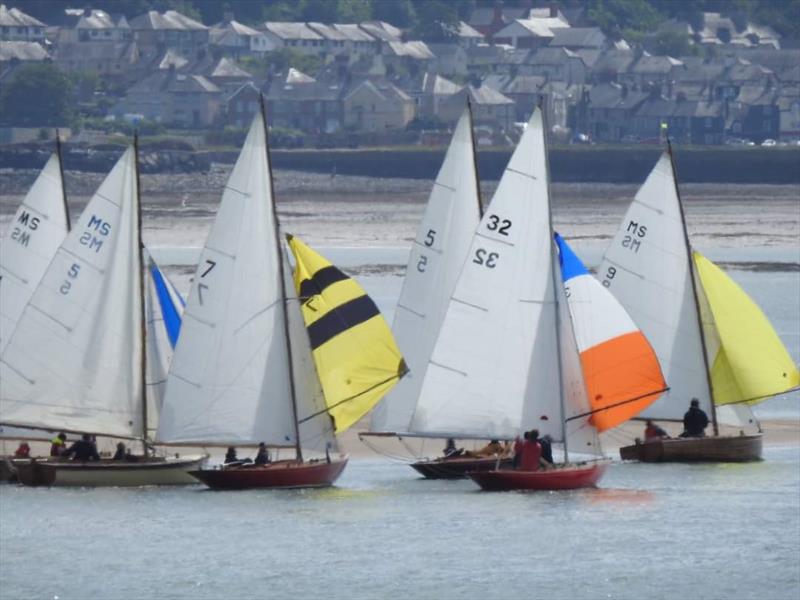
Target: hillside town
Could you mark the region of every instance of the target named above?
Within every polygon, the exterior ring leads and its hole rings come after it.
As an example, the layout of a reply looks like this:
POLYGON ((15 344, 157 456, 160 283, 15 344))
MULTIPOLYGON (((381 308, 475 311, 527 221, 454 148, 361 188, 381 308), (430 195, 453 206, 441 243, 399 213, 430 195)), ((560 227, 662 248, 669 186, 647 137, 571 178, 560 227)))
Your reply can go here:
POLYGON ((409 32, 381 20, 355 23, 281 22, 241 23, 230 10, 219 23, 206 24, 175 10, 126 16, 92 8, 65 8, 48 23, 25 13, 24 6, 0 5, 0 83, 9 95, 16 79, 39 64, 64 74, 72 89, 64 122, 52 122, 53 116, 12 123, 8 110, 0 123, 0 142, 35 140, 43 127, 57 126, 83 136, 137 126, 157 132, 178 130, 223 145, 247 126, 263 95, 277 146, 440 144, 469 99, 473 111, 477 140, 480 145, 502 145, 514 142, 535 105, 542 104, 552 138, 563 143, 659 143, 666 135, 679 143, 705 145, 738 144, 780 145, 800 140, 800 48, 768 26, 753 22, 742 23, 720 13, 702 12, 702 27, 677 20, 666 21, 655 35, 678 40, 691 51, 681 55, 655 54, 623 38, 613 39, 589 21, 585 9, 531 2, 528 8, 506 7, 500 0, 490 8, 477 8, 443 39, 436 42, 410 38, 409 32))

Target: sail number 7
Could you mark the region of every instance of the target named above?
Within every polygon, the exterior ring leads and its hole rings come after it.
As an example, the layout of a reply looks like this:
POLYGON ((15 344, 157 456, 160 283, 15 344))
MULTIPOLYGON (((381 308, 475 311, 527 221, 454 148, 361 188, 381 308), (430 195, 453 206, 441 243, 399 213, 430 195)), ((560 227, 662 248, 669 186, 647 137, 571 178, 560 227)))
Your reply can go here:
MULTIPOLYGON (((215 261, 207 259, 205 262, 208 265, 206 269, 201 273, 200 278, 203 279, 213 270, 217 263, 215 261)), ((198 283, 198 298, 200 305, 203 305, 203 290, 209 289, 208 285, 202 282, 198 283)))

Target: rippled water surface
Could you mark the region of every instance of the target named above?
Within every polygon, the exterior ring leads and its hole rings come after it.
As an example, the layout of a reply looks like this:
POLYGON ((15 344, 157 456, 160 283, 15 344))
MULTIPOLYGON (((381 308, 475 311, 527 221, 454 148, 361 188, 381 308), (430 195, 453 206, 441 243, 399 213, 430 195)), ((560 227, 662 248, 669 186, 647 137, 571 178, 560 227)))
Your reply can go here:
POLYGON ((469 481, 442 482, 422 480, 407 466, 378 459, 352 461, 335 488, 325 490, 212 492, 198 486, 164 489, 42 489, 5 486, 0 490, 2 598, 70 598, 417 597, 440 598, 755 598, 796 599, 800 593, 800 451, 796 448, 767 448, 764 463, 737 465, 665 465, 613 464, 598 489, 570 492, 534 493, 485 493, 469 481))

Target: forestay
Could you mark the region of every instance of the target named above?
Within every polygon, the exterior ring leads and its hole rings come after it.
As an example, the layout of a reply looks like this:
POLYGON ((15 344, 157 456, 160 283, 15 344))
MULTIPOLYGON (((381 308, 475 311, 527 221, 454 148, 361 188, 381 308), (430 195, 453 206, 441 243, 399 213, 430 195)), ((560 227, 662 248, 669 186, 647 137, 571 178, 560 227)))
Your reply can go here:
POLYGON ((523 430, 535 427, 557 440, 562 439, 561 385, 559 379, 557 322, 553 271, 553 244, 551 235, 545 150, 541 111, 536 109, 501 179, 493 199, 477 229, 448 307, 423 383, 411 426, 411 431, 447 437, 513 438, 523 430))
POLYGON ((704 360, 699 317, 692 287, 689 251, 670 156, 665 151, 636 195, 625 216, 598 269, 597 277, 616 297, 647 338, 655 351, 670 390, 640 414, 648 418, 681 420, 691 398, 697 398, 702 408, 710 414, 712 408, 704 360))
POLYGON ((275 231, 264 125, 260 113, 254 120, 223 193, 219 209, 200 257, 185 310, 180 334, 171 366, 157 437, 161 442, 236 444, 265 442, 272 445, 295 445, 295 428, 291 400, 289 360, 283 322, 285 312, 282 298, 278 248, 275 231))
POLYGON ((142 434, 142 336, 137 183, 134 148, 128 148, 85 208, 80 220, 63 242, 45 272, 2 355, 0 375, 4 385, 0 405, 3 423, 136 438, 142 434))
POLYGON ((764 314, 748 295, 727 275, 718 267, 698 252, 694 252, 693 257, 704 298, 713 319, 706 330, 713 328, 715 345, 708 348, 714 401, 718 405, 740 403, 755 404, 770 397, 790 390, 800 385, 800 373, 782 342, 764 314))
POLYGON ((471 129, 470 111, 466 108, 457 124, 450 144, 428 200, 426 209, 412 245, 403 285, 395 314, 392 330, 410 371, 373 411, 370 430, 374 432, 404 432, 408 429, 432 351, 442 323, 446 309, 471 243, 472 236, 480 220, 479 194, 471 129))
POLYGON ((49 264, 68 232, 68 218, 64 201, 63 185, 58 155, 53 154, 40 173, 11 221, 0 248, 0 354, 6 346, 15 326, 49 264))

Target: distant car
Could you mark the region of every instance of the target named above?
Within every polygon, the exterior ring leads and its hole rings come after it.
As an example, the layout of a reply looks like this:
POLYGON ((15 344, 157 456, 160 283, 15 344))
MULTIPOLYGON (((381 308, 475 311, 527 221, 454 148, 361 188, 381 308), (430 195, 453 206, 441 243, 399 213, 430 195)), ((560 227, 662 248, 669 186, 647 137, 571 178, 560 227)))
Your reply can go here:
POLYGON ((772 139, 766 139, 760 144, 763 146, 776 146, 777 144, 776 140, 772 139))

